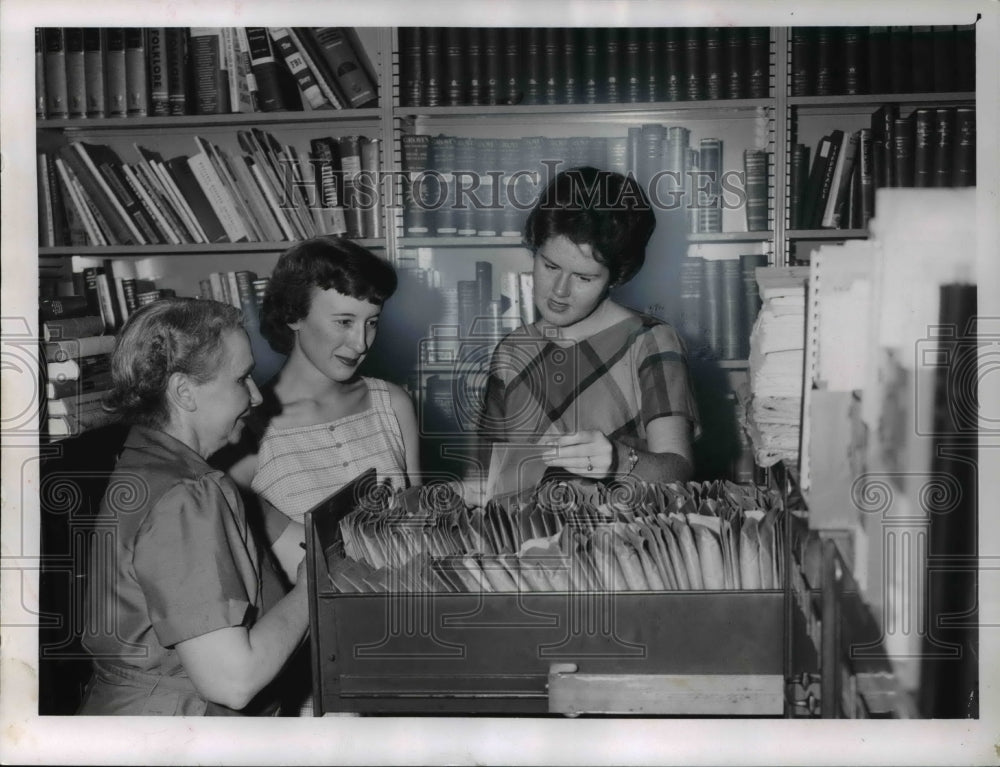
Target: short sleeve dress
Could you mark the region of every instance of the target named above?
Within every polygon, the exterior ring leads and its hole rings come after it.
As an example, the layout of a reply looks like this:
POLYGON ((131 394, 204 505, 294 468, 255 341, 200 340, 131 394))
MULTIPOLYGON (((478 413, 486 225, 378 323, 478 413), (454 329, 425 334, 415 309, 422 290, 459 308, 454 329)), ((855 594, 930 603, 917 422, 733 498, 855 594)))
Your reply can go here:
POLYGON ((408 479, 402 432, 391 404, 388 384, 380 379, 364 377, 372 403, 367 410, 331 422, 297 427, 278 428, 268 421, 276 408, 272 392, 264 391, 265 402, 262 411, 254 414, 255 427, 261 434, 257 454, 257 468, 251 484, 253 491, 293 520, 302 521, 306 512, 369 468, 376 468, 378 481, 387 482, 397 489, 406 488, 408 479))
POLYGON ((695 438, 701 431, 682 340, 671 326, 655 318, 636 313, 586 339, 574 343, 546 337, 533 325, 510 334, 501 341, 494 353, 487 382, 484 411, 480 421, 480 434, 489 441, 535 443, 545 437, 585 430, 597 430, 614 440, 641 450, 647 449, 647 425, 657 417, 681 416, 689 421, 695 438))
MULTIPOLYGON (((187 675, 174 646, 178 643, 226 627, 251 626, 284 595, 280 576, 249 527, 238 490, 223 472, 213 469, 190 448, 162 431, 138 426, 131 429, 101 505, 101 517, 95 522, 88 572, 88 626, 82 643, 94 658, 95 672, 81 707, 80 714, 226 715, 271 712, 278 703, 271 690, 264 690, 245 710, 237 712, 202 698, 187 675)), ((271 509, 266 529, 276 540, 289 521, 271 509)))

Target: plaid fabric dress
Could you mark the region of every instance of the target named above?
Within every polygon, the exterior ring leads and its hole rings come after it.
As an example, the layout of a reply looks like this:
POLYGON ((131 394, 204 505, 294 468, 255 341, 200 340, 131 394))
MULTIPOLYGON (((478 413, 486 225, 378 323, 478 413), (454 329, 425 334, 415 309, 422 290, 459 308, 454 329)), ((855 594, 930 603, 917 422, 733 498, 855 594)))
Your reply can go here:
POLYGON ((327 423, 278 429, 268 424, 259 445, 257 470, 252 481, 252 489, 293 520, 302 522, 306 511, 369 468, 375 467, 380 481, 388 479, 396 489, 406 487, 406 465, 402 434, 390 401, 388 386, 384 380, 365 377, 371 401, 370 409, 327 423))
POLYGON ((598 430, 610 438, 643 450, 647 448, 646 426, 656 418, 680 415, 690 420, 694 437, 700 432, 697 408, 691 387, 684 346, 673 327, 655 318, 637 313, 584 340, 574 343, 543 337, 534 325, 506 336, 494 353, 487 383, 485 407, 480 426, 481 435, 492 441, 534 443, 543 438, 583 430, 598 430))

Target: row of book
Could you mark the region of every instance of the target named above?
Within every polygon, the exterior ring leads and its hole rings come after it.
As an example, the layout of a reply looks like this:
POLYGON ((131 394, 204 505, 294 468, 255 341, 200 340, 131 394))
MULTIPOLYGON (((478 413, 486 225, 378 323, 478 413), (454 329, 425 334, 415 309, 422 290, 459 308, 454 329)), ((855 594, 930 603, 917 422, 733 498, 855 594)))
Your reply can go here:
POLYGON ((767 98, 770 85, 770 36, 768 28, 717 27, 699 28, 509 28, 413 27, 399 29, 401 105, 419 107, 507 104, 511 105, 629 103, 715 99, 767 98))
POLYGON ((574 137, 474 138, 443 135, 404 134, 402 138, 404 185, 404 232, 409 236, 520 236, 526 216, 541 191, 555 173, 569 168, 590 165, 632 176, 647 194, 654 210, 683 210, 690 233, 721 233, 724 204, 745 207, 747 231, 765 231, 768 227, 768 187, 769 159, 766 150, 745 149, 742 173, 723 173, 723 143, 717 138, 701 138, 697 147, 692 147, 689 128, 649 124, 629 128, 626 137, 574 137))
POLYGON ((39 241, 42 246, 81 245, 125 245, 294 241, 326 233, 356 238, 383 236, 381 200, 373 177, 379 166, 379 140, 360 136, 312 139, 308 158, 300 158, 294 147, 280 144, 270 133, 255 128, 237 132, 241 153, 230 153, 202 137, 194 136, 197 153, 165 159, 158 153, 134 144, 138 162, 126 164, 111 146, 73 140, 55 152, 38 154, 39 241))
POLYGON ((399 492, 379 504, 369 501, 340 520, 343 551, 335 546, 329 558, 330 587, 341 592, 581 592, 780 589, 783 575, 781 508, 776 497, 757 488, 717 481, 710 483, 664 484, 630 483, 625 489, 628 502, 613 499, 614 490, 549 482, 539 486, 525 502, 491 499, 484 508, 466 506, 448 485, 432 485, 399 492), (572 505, 550 501, 561 494, 575 497, 572 505))
POLYGON ((160 27, 156 28, 54 28, 35 30, 36 116, 40 119, 126 117, 280 111, 284 110, 361 108, 377 104, 377 78, 353 30, 339 27, 285 28, 160 27))
POLYGON ((963 187, 975 185, 976 141, 976 115, 974 107, 916 108, 908 117, 900 118, 898 105, 888 104, 873 113, 870 127, 850 133, 837 129, 822 138, 809 165, 809 147, 799 144, 793 148, 791 160, 790 221, 793 229, 843 228, 866 228, 875 211, 875 189, 886 187, 963 187))
POLYGON ((678 329, 688 346, 689 354, 694 358, 710 358, 722 360, 742 360, 748 358, 750 350, 750 335, 759 312, 761 304, 755 273, 757 268, 768 264, 764 254, 747 254, 735 259, 710 260, 695 256, 686 257, 681 264, 679 283, 679 318, 678 329))
POLYGON ((810 96, 975 91, 975 25, 962 26, 796 27, 791 29, 791 96, 810 96))

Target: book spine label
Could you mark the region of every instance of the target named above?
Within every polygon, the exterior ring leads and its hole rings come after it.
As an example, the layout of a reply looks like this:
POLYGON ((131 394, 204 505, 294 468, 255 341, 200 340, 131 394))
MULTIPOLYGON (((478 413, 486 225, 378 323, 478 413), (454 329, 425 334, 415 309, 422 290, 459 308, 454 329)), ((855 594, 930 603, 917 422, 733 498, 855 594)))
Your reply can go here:
POLYGON ((150 110, 151 114, 157 116, 170 114, 169 90, 167 73, 168 69, 167 59, 166 28, 149 28, 147 33, 148 67, 150 110))

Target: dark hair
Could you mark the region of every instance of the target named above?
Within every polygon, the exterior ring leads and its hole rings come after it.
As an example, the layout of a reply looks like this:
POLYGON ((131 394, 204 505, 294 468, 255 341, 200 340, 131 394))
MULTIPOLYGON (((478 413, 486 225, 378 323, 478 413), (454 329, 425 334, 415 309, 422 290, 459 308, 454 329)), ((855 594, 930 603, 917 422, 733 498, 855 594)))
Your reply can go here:
POLYGON ((235 307, 217 301, 188 298, 165 298, 141 307, 131 315, 119 333, 111 359, 112 389, 105 399, 105 406, 118 413, 128 422, 160 428, 169 421, 170 413, 165 394, 170 376, 176 372, 183 373, 201 383, 212 380, 220 367, 224 335, 229 331, 242 329, 242 314, 235 307))
POLYGON ((341 238, 318 237, 297 244, 290 248, 280 257, 269 280, 261 312, 261 332, 275 351, 285 354, 291 353, 294 343, 294 334, 287 324, 301 320, 309 314, 313 287, 322 290, 333 289, 344 295, 378 305, 382 304, 396 291, 397 279, 395 271, 389 263, 358 244, 341 238))
POLYGON ((544 189, 526 221, 524 239, 534 255, 548 239, 562 235, 578 245, 589 244, 596 260, 608 268, 611 284, 621 284, 632 278, 644 264, 646 246, 656 225, 656 219, 647 196, 633 177, 586 166, 566 170, 557 174, 544 189))

